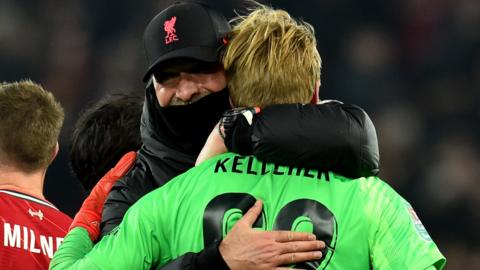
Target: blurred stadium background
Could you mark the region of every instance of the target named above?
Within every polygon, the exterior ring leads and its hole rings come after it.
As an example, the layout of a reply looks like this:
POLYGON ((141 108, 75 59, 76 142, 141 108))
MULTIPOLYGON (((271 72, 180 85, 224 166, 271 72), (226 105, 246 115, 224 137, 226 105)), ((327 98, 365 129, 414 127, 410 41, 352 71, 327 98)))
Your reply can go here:
MULTIPOLYGON (((413 204, 426 227, 448 259, 447 269, 472 269, 480 266, 480 190, 479 186, 480 165, 480 0, 398 0, 392 1, 320 0, 286 1, 267 2, 309 22, 315 27, 319 50, 323 59, 321 99, 337 99, 362 106, 369 113, 378 130, 381 156, 381 176, 413 204)), ((58 97, 66 110, 66 121, 60 142, 62 151, 47 174, 46 197, 71 216, 76 212, 85 194, 70 172, 68 165, 69 140, 74 123, 83 108, 107 93, 132 92, 143 96, 143 85, 141 79, 145 66, 142 43, 143 28, 155 14, 174 1, 162 0, 131 1, 125 0, 79 0, 75 1, 35 0, 0 0, 0 81, 11 81, 30 78, 41 83, 58 97)), ((244 1, 236 0, 207 1, 230 18, 235 15, 233 9, 244 10, 244 1)))

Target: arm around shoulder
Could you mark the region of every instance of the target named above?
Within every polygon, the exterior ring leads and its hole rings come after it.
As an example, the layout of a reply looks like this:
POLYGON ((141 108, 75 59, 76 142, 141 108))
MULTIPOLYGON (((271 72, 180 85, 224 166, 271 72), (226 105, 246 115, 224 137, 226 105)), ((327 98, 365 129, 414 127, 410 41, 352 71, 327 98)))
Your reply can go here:
POLYGON ((94 245, 89 236, 87 230, 81 227, 76 227, 69 232, 62 243, 59 248, 54 255, 50 263, 49 270, 65 270, 98 269, 93 265, 83 258, 89 252, 90 252, 94 245))
POLYGON ((377 175, 379 171, 379 156, 378 143, 375 128, 371 120, 364 110, 357 106, 334 101, 316 105, 310 104, 303 105, 297 104, 274 105, 266 108, 256 116, 251 127, 250 136, 253 154, 260 159, 284 165, 306 167, 326 171, 333 171, 339 174, 352 178, 377 175))

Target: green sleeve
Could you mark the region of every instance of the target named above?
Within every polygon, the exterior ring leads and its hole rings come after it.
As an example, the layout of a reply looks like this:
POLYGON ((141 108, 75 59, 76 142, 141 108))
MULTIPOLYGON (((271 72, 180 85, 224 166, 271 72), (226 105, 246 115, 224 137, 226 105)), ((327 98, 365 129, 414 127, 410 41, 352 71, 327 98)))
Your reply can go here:
POLYGON ((121 224, 94 246, 90 240, 86 231, 81 228, 76 228, 69 233, 53 258, 50 268, 55 269, 69 270, 92 269, 149 269, 158 265, 160 254, 159 238, 155 232, 159 229, 152 226, 151 217, 155 215, 152 211, 152 207, 146 207, 140 201, 130 208, 121 224))
POLYGON ((84 228, 78 227, 70 231, 65 237, 63 242, 58 249, 54 255, 50 263, 49 270, 75 269, 99 269, 88 262, 81 259, 93 248, 93 244, 89 237, 88 232, 84 228))
POLYGON ((432 240, 410 204, 406 201, 385 183, 378 179, 369 187, 368 192, 369 202, 367 211, 367 215, 370 219, 371 226, 369 234, 370 258, 373 269, 430 269, 429 267, 434 266, 434 269, 443 269, 446 263, 446 259, 440 252, 435 244, 432 240))

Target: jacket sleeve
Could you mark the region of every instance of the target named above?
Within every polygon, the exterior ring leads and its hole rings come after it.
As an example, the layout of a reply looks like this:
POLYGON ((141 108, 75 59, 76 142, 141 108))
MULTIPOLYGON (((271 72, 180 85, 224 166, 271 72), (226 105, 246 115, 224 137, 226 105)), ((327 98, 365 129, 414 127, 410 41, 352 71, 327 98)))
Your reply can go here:
POLYGON ((249 132, 252 145, 252 154, 262 160, 284 165, 312 168, 324 171, 333 171, 339 174, 352 178, 377 175, 379 171, 379 156, 378 143, 375 128, 371 120, 364 110, 357 106, 334 101, 315 105, 311 104, 303 105, 298 104, 276 105, 265 108, 254 120, 249 132))
POLYGON ((108 196, 103 208, 101 227, 101 237, 103 237, 109 233, 121 223, 125 214, 130 207, 142 197, 156 188, 155 183, 146 177, 145 178, 144 170, 139 167, 143 167, 137 162, 132 170, 124 177, 114 184, 108 196))

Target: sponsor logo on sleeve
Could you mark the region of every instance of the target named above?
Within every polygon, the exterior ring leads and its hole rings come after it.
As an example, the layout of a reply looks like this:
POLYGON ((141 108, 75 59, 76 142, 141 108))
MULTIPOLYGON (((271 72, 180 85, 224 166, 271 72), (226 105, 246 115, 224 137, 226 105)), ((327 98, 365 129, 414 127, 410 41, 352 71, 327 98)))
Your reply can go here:
POLYGON ((416 213, 411 205, 407 204, 406 206, 409 213, 412 221, 416 230, 421 237, 425 240, 428 241, 432 241, 431 237, 430 236, 424 226, 416 213))

